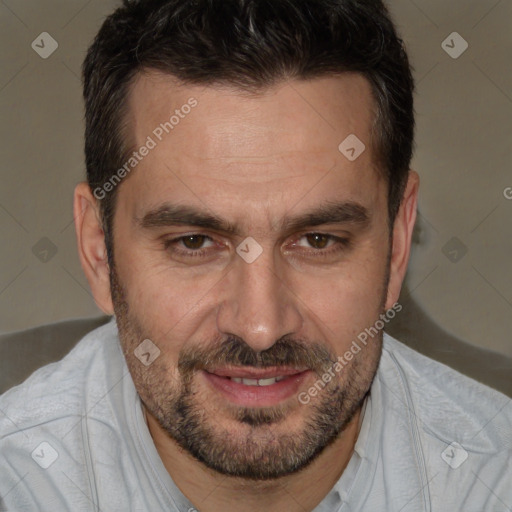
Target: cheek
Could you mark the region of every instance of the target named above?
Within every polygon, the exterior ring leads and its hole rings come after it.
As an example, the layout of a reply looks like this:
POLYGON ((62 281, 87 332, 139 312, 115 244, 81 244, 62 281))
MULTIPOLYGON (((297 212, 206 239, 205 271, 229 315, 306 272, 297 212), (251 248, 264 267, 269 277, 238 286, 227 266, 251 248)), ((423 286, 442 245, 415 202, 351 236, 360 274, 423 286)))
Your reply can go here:
POLYGON ((301 275, 296 284, 298 292, 297 294, 307 306, 307 314, 325 334, 326 338, 346 340, 350 340, 369 326, 374 324, 380 313, 386 290, 384 284, 386 273, 386 266, 385 255, 381 254, 377 257, 377 251, 372 251, 373 256, 368 257, 361 253, 348 261, 335 272, 323 275, 301 275))
POLYGON ((128 277, 123 281, 130 310, 130 316, 135 319, 142 329, 157 341, 159 346, 164 346, 168 355, 176 360, 179 352, 187 340, 191 339, 212 306, 212 300, 219 292, 219 288, 222 284, 222 275, 216 273, 195 275, 186 269, 173 269, 162 263, 144 262, 142 256, 138 259, 132 258, 126 262, 122 273, 128 277))

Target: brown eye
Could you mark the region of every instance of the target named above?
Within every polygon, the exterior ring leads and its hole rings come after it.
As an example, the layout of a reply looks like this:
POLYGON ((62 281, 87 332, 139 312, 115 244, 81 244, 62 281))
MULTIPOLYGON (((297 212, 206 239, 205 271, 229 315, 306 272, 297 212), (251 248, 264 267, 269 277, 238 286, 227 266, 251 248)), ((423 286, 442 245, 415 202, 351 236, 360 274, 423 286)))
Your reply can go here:
POLYGON ((331 234, 316 232, 311 232, 302 235, 293 245, 302 251, 302 254, 307 257, 323 258, 325 262, 325 258, 335 258, 340 256, 351 248, 351 242, 349 238, 336 236, 331 234))
POLYGON ((181 240, 184 246, 188 249, 200 249, 207 239, 207 238, 209 238, 204 235, 189 235, 181 238, 181 240))
POLYGON ((216 246, 215 241, 210 237, 206 235, 198 233, 194 233, 167 240, 163 240, 163 248, 170 253, 172 257, 179 259, 206 258, 213 256, 216 246))
POLYGON ((332 237, 321 233, 312 233, 305 235, 308 243, 311 245, 310 246, 316 249, 324 249, 328 244, 332 237))

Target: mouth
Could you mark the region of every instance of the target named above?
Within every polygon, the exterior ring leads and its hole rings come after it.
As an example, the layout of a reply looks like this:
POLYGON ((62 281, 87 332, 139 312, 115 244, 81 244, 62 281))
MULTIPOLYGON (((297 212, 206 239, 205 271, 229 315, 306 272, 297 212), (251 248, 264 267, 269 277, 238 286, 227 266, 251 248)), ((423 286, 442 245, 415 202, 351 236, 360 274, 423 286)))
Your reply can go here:
POLYGON ((275 377, 255 379, 249 378, 229 377, 232 381, 243 384, 249 386, 267 386, 275 384, 275 383, 290 377, 280 376, 275 377))
POLYGON ((297 395, 304 382, 312 372, 308 369, 276 367, 263 369, 257 368, 220 368, 201 372, 208 385, 225 400, 233 404, 246 407, 268 407, 278 405, 297 395))

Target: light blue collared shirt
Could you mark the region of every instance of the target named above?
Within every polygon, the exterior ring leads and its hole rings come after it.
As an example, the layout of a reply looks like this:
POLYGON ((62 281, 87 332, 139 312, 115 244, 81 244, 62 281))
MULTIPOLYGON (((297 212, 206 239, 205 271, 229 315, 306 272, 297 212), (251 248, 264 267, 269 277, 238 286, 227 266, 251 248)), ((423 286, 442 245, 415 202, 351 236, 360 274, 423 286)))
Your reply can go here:
MULTIPOLYGON (((142 407, 120 347, 116 325, 113 319, 109 324, 92 331, 61 361, 39 369, 25 382, 0 397, 0 510, 29 512, 49 509, 61 511, 144 512, 187 512, 194 507, 175 485, 159 457, 144 419, 142 407)), ((512 406, 509 398, 417 353, 385 334, 382 357, 369 395, 354 453, 341 477, 314 512, 396 511, 409 512, 484 512, 512 511, 512 406)))

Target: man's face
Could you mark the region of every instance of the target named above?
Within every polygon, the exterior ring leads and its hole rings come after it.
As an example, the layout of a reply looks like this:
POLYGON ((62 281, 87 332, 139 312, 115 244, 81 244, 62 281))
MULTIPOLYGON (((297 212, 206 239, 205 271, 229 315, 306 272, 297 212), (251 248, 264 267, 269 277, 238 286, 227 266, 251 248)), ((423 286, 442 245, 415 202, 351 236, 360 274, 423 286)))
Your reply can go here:
POLYGON ((211 468, 226 474, 252 478, 274 478, 303 468, 344 429, 358 409, 372 381, 380 357, 381 335, 368 344, 305 406, 297 398, 317 382, 365 328, 373 325, 386 306, 389 246, 386 184, 374 166, 370 130, 373 120, 373 104, 369 84, 357 74, 281 84, 256 96, 221 87, 178 86, 170 77, 153 73, 139 76, 131 91, 129 124, 136 149, 147 143, 149 135, 156 144, 119 186, 114 223, 114 262, 112 295, 123 348, 136 387, 147 409, 173 440, 211 468), (352 133, 366 145, 366 150, 352 162, 337 149, 340 143, 352 133), (133 352, 147 338, 160 350, 160 355, 146 367, 133 352), (157 128, 179 109, 179 120, 168 133, 157 128), (194 225, 199 217, 221 219, 221 224, 194 225), (181 221, 184 211, 198 213, 181 221))

